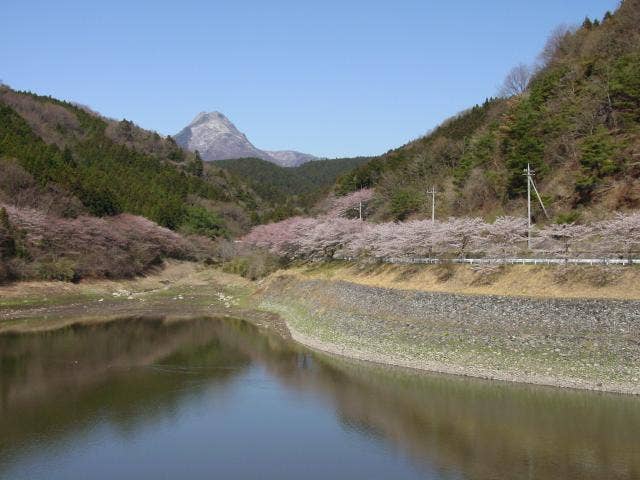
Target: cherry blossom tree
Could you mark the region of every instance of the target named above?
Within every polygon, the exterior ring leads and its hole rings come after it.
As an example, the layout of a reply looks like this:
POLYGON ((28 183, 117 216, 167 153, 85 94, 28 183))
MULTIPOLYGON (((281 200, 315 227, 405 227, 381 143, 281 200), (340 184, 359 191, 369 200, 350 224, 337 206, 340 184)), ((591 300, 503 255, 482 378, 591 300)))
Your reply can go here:
POLYGON ((276 255, 293 259, 299 255, 306 233, 312 229, 317 223, 317 219, 302 217, 293 217, 282 221, 258 226, 255 226, 241 241, 259 248, 265 249, 276 255))
POLYGON ((617 213, 614 219, 602 221, 595 227, 601 236, 601 248, 604 248, 608 253, 617 252, 622 253, 627 259, 631 260, 632 256, 640 251, 640 211, 635 213, 627 214, 617 213))
POLYGON ((569 259, 569 254, 574 251, 574 247, 588 238, 594 232, 590 226, 571 224, 554 224, 546 226, 537 233, 536 246, 541 246, 552 253, 560 256, 565 259, 569 259))
POLYGON ((336 252, 344 248, 356 238, 363 230, 363 224, 360 220, 340 218, 325 217, 320 219, 309 228, 304 231, 300 243, 300 254, 304 257, 314 259, 322 258, 327 259, 333 258, 336 252))
POLYGON ((387 251, 390 236, 394 235, 393 231, 394 227, 392 223, 387 223, 373 224, 363 223, 363 227, 359 234, 352 239, 347 246, 346 250, 351 256, 372 257, 377 257, 393 256, 393 252, 387 251))
MULTIPOLYGON (((279 222, 256 227, 241 240, 247 244, 266 249, 275 254, 290 258, 307 258, 312 259, 331 258, 338 253, 350 257, 373 257, 377 258, 420 257, 438 255, 454 255, 464 258, 472 249, 480 249, 487 253, 504 257, 516 253, 527 237, 527 224, 525 219, 505 216, 499 218, 491 225, 478 218, 451 218, 444 222, 421 220, 372 224, 354 219, 325 215, 317 218, 295 217, 279 222)), ((576 254, 578 245, 588 245, 598 240, 601 251, 622 253, 628 258, 640 249, 640 212, 626 215, 619 214, 612 220, 601 222, 594 227, 574 224, 550 225, 538 231, 534 239, 536 248, 566 258, 576 254)))
POLYGON ((392 258, 405 256, 406 240, 405 223, 387 222, 388 223, 378 224, 372 233, 378 238, 372 239, 371 247, 376 257, 383 258, 392 258))
POLYGON ((482 232, 486 229, 486 225, 481 218, 457 218, 451 217, 448 221, 443 224, 443 228, 438 229, 435 233, 435 244, 443 246, 448 251, 452 251, 461 258, 465 258, 470 248, 478 246, 482 241, 482 232))
POLYGON ((523 242, 527 240, 527 220, 524 218, 519 218, 507 216, 500 216, 491 224, 487 224, 485 230, 483 238, 483 246, 487 253, 495 253, 503 257, 513 254, 518 250, 518 246, 523 242))
MULTIPOLYGON (((124 277, 140 274, 164 257, 179 258, 194 258, 198 253, 195 243, 187 240, 179 234, 142 217, 126 214, 102 218, 90 216, 81 216, 71 219, 46 214, 39 210, 0 204, 5 223, 11 227, 11 238, 18 240, 27 262, 33 265, 49 265, 46 275, 62 275, 65 279, 89 277, 124 277), (52 266, 63 264, 67 267, 58 269, 52 266)), ((29 266, 23 265, 25 276, 34 275, 29 266)))
POLYGON ((373 197, 373 189, 364 188, 366 189, 361 189, 346 195, 335 198, 327 215, 334 216, 345 216, 350 212, 357 212, 360 207, 360 204, 364 205, 371 201, 373 197))
POLYGON ((436 248, 439 243, 439 232, 446 226, 443 222, 427 220, 415 220, 403 223, 401 228, 402 232, 400 246, 404 255, 419 257, 432 257, 436 248))

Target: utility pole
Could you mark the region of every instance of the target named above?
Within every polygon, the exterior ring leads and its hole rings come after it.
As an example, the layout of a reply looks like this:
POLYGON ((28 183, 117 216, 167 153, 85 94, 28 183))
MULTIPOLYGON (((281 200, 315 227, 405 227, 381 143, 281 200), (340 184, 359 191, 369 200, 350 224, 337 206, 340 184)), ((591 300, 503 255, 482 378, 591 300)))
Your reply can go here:
POLYGON ((531 190, 532 186, 540 205, 544 213, 546 218, 549 219, 548 213, 533 180, 533 176, 535 176, 535 172, 530 168, 530 164, 528 162, 527 167, 524 171, 523 175, 527 177, 527 206, 528 216, 527 214, 528 222, 528 248, 531 249, 532 218, 531 213, 531 190))
POLYGON ((428 190, 427 189, 427 194, 431 194, 432 198, 432 206, 431 210, 432 216, 432 222, 435 222, 435 195, 437 192, 435 186, 428 190))
POLYGON ((530 168, 529 162, 526 169, 524 170, 524 174, 527 178, 527 206, 528 234, 527 239, 528 241, 528 249, 531 249, 531 178, 533 174, 534 174, 530 168))
POLYGON ((361 200, 359 203, 359 218, 361 222, 363 219, 362 202, 361 200))
POLYGON ((534 173, 531 171, 531 167, 527 162, 527 221, 528 225, 527 234, 527 246, 531 251, 531 176, 534 173))

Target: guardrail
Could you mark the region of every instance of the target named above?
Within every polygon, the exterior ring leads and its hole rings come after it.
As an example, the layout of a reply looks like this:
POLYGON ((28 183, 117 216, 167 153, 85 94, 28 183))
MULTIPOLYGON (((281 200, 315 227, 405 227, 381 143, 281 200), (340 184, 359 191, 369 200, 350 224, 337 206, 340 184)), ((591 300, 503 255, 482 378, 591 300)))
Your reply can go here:
POLYGON ((572 258, 564 259, 552 258, 470 258, 436 259, 434 258, 386 258, 381 260, 385 263, 395 263, 400 264, 405 263, 416 264, 431 264, 446 263, 469 264, 507 264, 558 265, 569 264, 592 265, 623 265, 636 264, 640 265, 640 259, 594 259, 572 258))
MULTIPOLYGON (((640 265, 640 259, 616 259, 598 258, 594 259, 578 258, 569 258, 565 259, 557 258, 452 258, 448 259, 434 258, 419 258, 390 257, 386 258, 376 258, 375 260, 385 263, 396 264, 442 264, 446 263, 463 264, 511 264, 515 265, 519 264, 526 265, 563 265, 567 264, 580 265, 640 265)), ((356 258, 349 257, 341 258, 341 260, 354 261, 356 258)))

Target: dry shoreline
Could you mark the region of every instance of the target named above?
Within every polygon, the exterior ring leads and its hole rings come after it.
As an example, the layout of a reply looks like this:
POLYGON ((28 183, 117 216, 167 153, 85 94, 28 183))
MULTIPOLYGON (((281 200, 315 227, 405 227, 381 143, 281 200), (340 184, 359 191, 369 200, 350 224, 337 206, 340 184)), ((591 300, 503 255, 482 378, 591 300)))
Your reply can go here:
POLYGON ((347 346, 322 341, 297 331, 287 321, 287 327, 293 340, 309 349, 326 354, 382 365, 405 368, 426 372, 477 378, 482 379, 562 388, 597 391, 609 393, 640 395, 640 385, 634 388, 623 385, 609 384, 605 385, 599 382, 589 382, 546 376, 532 376, 524 378, 511 374, 479 368, 465 367, 444 364, 440 362, 421 360, 409 360, 394 356, 354 349, 347 346))
POLYGON ((376 287, 339 280, 321 280, 297 275, 283 276, 269 280, 261 292, 261 307, 283 317, 294 340, 310 348, 346 357, 420 370, 514 382, 640 395, 640 302, 635 300, 582 299, 549 299, 414 291, 376 287))
POLYGON ((0 334, 54 330, 76 324, 98 323, 122 318, 161 317, 168 321, 197 317, 243 318, 258 326, 270 329, 285 337, 289 335, 285 324, 277 315, 255 309, 248 298, 255 288, 250 282, 238 276, 225 273, 193 263, 169 261, 164 269, 148 276, 127 280, 94 280, 74 284, 63 282, 26 282, 0 286, 0 334))

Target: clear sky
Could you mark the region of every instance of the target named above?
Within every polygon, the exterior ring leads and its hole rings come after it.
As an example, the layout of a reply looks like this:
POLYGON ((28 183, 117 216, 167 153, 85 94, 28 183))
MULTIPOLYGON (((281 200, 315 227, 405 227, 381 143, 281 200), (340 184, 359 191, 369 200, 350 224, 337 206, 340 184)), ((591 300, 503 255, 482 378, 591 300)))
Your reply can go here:
POLYGON ((505 74, 518 62, 532 63, 555 25, 581 23, 586 14, 596 19, 617 6, 619 0, 439 0, 339 1, 273 0, 180 1, 2 0, 0 8, 0 78, 12 87, 84 103, 107 116, 132 120, 143 127, 174 135, 200 111, 220 110, 261 149, 294 149, 327 157, 378 154, 418 137, 452 114, 494 95, 505 74))

